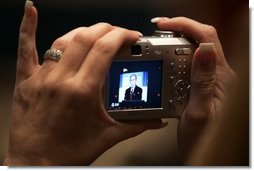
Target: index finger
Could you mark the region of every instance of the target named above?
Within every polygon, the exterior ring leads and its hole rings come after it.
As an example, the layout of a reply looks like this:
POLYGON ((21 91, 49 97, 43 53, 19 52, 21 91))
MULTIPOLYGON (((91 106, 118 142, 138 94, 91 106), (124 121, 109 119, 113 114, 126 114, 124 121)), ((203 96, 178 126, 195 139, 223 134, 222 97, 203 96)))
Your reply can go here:
POLYGON ((200 43, 214 43, 217 51, 220 57, 218 58, 218 62, 221 61, 225 62, 225 59, 221 44, 219 40, 218 35, 216 29, 212 26, 204 24, 201 23, 191 19, 183 17, 175 17, 175 18, 168 19, 170 18, 164 18, 160 20, 158 20, 157 24, 160 29, 165 30, 170 30, 183 33, 194 40, 198 41, 200 43))
POLYGON ((211 41, 217 41, 218 38, 217 33, 215 28, 209 25, 203 24, 199 22, 188 18, 182 17, 174 17, 176 18, 166 19, 160 20, 157 24, 160 29, 169 29, 177 32, 181 32, 189 36, 193 39, 201 43, 211 43, 211 41))

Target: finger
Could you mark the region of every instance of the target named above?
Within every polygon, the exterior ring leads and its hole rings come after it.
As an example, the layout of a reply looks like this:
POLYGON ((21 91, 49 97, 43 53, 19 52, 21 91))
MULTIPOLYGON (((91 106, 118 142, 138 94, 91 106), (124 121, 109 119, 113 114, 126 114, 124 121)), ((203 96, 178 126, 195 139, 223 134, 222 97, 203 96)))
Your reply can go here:
POLYGON ((92 46, 93 46, 94 42, 105 34, 112 30, 114 28, 110 25, 105 23, 101 23, 97 24, 87 28, 83 28, 76 33, 73 37, 69 45, 66 49, 63 55, 61 60, 59 62, 57 67, 58 73, 72 74, 76 73, 89 51, 92 46))
POLYGON ((121 47, 124 45, 130 45, 134 43, 139 39, 139 35, 140 33, 135 31, 131 31, 121 28, 117 28, 108 33, 98 40, 96 42, 90 51, 86 59, 83 63, 77 74, 77 77, 81 78, 82 82, 86 81, 86 83, 101 87, 103 86, 103 81, 101 80, 104 80, 110 66, 113 58, 121 47))
POLYGON ((201 23, 194 20, 183 17, 177 17, 169 19, 169 18, 162 17, 160 18, 156 18, 155 23, 157 23, 158 27, 161 29, 166 30, 170 30, 178 32, 180 32, 199 42, 200 43, 214 43, 215 46, 219 57, 217 61, 219 64, 226 65, 227 67, 227 63, 225 59, 221 44, 220 43, 217 33, 216 29, 212 26, 204 24, 201 23))
MULTIPOLYGON (((81 27, 77 28, 60 37, 55 40, 51 47, 51 49, 61 50, 63 53, 65 50, 68 46, 75 35, 76 34, 82 30, 83 28, 84 27, 81 27)), ((44 60, 42 67, 45 71, 46 69, 48 73, 50 71, 56 66, 57 62, 53 60, 44 60)))
POLYGON ((202 43, 207 43, 215 41, 217 41, 217 34, 213 27, 196 21, 188 18, 183 17, 167 18, 163 17, 163 18, 156 20, 157 24, 160 29, 169 29, 174 31, 183 33, 189 36, 193 39, 198 41, 202 43))
POLYGON ((202 120, 208 118, 206 117, 210 117, 209 114, 215 112, 212 112, 214 105, 215 90, 216 74, 216 56, 217 56, 214 45, 213 43, 201 43, 199 48, 195 52, 193 61, 192 65, 191 80, 191 84, 192 88, 191 89, 190 98, 188 106, 188 112, 189 116, 190 116, 196 120, 202 120))
POLYGON ((28 78, 32 75, 39 66, 38 61, 38 57, 36 47, 35 37, 37 26, 37 11, 35 7, 33 7, 33 3, 30 1, 26 1, 25 6, 25 12, 21 23, 19 35, 18 55, 17 66, 17 80, 15 81, 19 82, 28 78))

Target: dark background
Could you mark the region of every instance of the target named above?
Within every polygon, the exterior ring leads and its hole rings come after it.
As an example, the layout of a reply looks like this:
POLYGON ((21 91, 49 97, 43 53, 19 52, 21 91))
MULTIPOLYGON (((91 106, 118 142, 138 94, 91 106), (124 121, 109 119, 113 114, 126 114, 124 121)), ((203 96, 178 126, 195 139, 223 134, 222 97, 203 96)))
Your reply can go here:
MULTIPOLYGON (((229 63, 237 72, 239 63, 243 64, 245 67, 249 67, 249 9, 247 0, 215 0, 211 1, 201 0, 134 0, 73 0, 69 1, 65 0, 34 0, 34 4, 37 8, 39 13, 39 19, 37 35, 37 46, 40 59, 56 38, 77 27, 82 26, 88 26, 100 22, 108 22, 112 24, 140 31, 145 35, 151 35, 156 27, 150 23, 150 19, 157 16, 166 16, 171 17, 180 16, 184 16, 216 27, 227 59, 229 63)), ((0 17, 1 21, 0 32, 1 36, 0 47, 0 139, 0 164, 5 154, 7 147, 9 118, 11 105, 11 99, 14 85, 18 36, 19 27, 23 14, 25 0, 0 0, 0 17)), ((120 162, 120 164, 130 165, 134 164, 153 165, 181 165, 177 150, 173 150, 173 153, 168 154, 152 153, 154 156, 145 160, 140 159, 138 154, 128 162, 120 162), (161 160, 156 162, 156 158, 161 160)), ((176 149, 176 129, 168 133, 169 137, 174 143, 173 147, 168 144, 167 148, 176 149)), ((173 126, 177 127, 177 120, 170 120, 173 126)), ((104 162, 102 156, 101 163, 106 165, 111 163, 104 162)), ((151 137, 144 137, 145 141, 151 137)), ((113 162, 113 166, 118 164, 113 162)))

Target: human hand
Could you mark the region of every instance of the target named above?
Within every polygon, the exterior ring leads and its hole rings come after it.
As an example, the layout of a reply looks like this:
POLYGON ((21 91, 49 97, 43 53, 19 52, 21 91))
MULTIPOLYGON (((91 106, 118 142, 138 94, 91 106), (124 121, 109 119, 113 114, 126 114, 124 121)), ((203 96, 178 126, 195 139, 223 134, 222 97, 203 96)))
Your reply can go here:
POLYGON ((110 118, 104 108, 104 104, 102 98, 102 90, 105 78, 113 58, 122 45, 130 45, 139 39, 139 35, 136 31, 132 31, 102 23, 97 24, 90 27, 83 27, 75 29, 63 36, 57 39, 53 44, 51 48, 60 49, 63 53, 61 58, 58 62, 50 59, 44 61, 42 65, 38 64, 35 36, 37 24, 37 10, 30 1, 26 1, 25 14, 22 21, 20 29, 16 82, 13 103, 11 120, 9 149, 4 165, 87 165, 94 161, 98 156, 120 141, 133 137, 148 129, 157 129, 165 126, 160 119, 156 120, 136 121, 120 123, 110 118))
POLYGON ((222 115, 221 110, 228 100, 227 98, 232 90, 231 88, 236 78, 235 74, 228 64, 224 55, 222 47, 215 28, 184 17, 178 17, 170 19, 162 17, 163 18, 156 18, 152 19, 152 22, 157 23, 158 27, 163 30, 170 30, 183 33, 199 43, 200 43, 194 54, 191 73, 191 89, 189 102, 181 117, 178 128, 178 145, 184 159, 186 159, 190 153, 193 147, 199 139, 199 137, 206 126, 218 118, 222 115))

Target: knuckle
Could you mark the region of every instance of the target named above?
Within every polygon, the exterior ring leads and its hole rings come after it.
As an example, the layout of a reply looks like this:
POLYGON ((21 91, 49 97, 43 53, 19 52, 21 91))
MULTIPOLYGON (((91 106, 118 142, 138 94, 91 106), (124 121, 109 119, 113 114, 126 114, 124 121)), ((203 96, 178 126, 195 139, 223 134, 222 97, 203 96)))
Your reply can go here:
POLYGON ((205 31, 208 35, 212 36, 216 36, 217 38, 217 32, 216 28, 210 25, 205 25, 205 31))
POLYGON ((57 38, 53 43, 52 47, 59 48, 65 49, 64 48, 66 47, 66 43, 67 43, 64 39, 60 37, 61 38, 57 38))
POLYGON ((89 43, 87 44, 92 44, 96 41, 95 40, 89 33, 87 29, 88 28, 81 28, 79 32, 74 35, 73 40, 75 42, 79 44, 86 44, 89 43))
POLYGON ((109 30, 114 27, 110 24, 105 22, 101 22, 96 25, 103 27, 105 29, 109 30))
POLYGON ((186 22, 188 19, 189 21, 189 19, 183 16, 180 16, 175 18, 182 22, 186 22))
POLYGON ((94 46, 95 50, 98 51, 103 54, 108 54, 114 51, 114 47, 115 48, 113 43, 112 42, 108 42, 108 41, 102 38, 97 41, 96 42, 94 46))
POLYGON ((128 33, 128 30, 127 29, 118 27, 119 28, 115 28, 116 32, 118 32, 120 34, 124 35, 128 33))
POLYGON ((86 30, 88 28, 84 26, 80 26, 82 27, 79 27, 75 30, 83 31, 81 30, 86 30))

